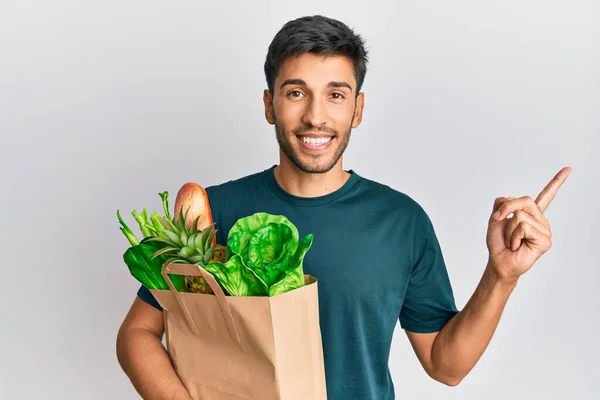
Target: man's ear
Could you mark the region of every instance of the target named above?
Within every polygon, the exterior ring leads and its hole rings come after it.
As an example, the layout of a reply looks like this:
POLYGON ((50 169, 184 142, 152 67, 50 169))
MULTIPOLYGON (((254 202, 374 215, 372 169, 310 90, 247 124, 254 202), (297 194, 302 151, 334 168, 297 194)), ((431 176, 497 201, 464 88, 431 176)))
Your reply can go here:
POLYGON ((263 99, 265 110, 265 117, 268 123, 272 125, 276 124, 275 123, 275 117, 273 113, 273 97, 271 93, 268 89, 264 89, 263 99))
POLYGON ((356 100, 356 104, 354 112, 354 119, 352 124, 352 128, 357 128, 360 124, 362 120, 363 113, 364 107, 364 92, 360 92, 357 97, 356 100))

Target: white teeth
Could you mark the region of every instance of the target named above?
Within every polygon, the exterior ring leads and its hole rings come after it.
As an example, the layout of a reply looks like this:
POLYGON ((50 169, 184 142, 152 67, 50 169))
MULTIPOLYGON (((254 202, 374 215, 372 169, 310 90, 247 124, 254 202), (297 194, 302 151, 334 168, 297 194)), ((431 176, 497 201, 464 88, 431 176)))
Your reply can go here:
POLYGON ((332 139, 332 137, 322 138, 315 138, 301 137, 301 140, 304 142, 313 146, 318 146, 328 142, 332 139))

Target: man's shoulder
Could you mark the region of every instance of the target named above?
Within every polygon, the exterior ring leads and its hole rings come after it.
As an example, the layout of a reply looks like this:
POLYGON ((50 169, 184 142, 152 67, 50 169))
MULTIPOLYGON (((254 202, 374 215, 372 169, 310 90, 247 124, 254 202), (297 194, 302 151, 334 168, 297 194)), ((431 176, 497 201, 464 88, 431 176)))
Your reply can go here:
POLYGON ((404 191, 390 185, 365 176, 361 176, 362 185, 369 196, 375 198, 391 207, 404 211, 408 211, 417 214, 421 214, 425 212, 421 204, 411 195, 404 191))

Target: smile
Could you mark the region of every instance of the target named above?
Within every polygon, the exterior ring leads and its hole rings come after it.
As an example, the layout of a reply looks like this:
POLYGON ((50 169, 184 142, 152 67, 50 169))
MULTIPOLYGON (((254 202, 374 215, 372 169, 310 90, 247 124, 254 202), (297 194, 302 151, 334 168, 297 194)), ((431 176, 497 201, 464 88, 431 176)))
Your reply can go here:
POLYGON ((298 136, 299 140, 305 145, 308 147, 312 148, 317 149, 323 148, 332 141, 333 137, 329 136, 325 137, 308 137, 298 136))

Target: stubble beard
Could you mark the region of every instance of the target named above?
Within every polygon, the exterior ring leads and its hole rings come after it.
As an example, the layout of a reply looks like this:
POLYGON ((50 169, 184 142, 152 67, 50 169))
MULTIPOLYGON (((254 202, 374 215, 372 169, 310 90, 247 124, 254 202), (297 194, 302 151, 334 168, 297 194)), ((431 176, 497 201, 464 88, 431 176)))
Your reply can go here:
POLYGON ((274 122, 276 136, 280 149, 293 164, 300 170, 306 173, 313 174, 321 174, 330 171, 338 162, 344 153, 349 144, 352 130, 351 128, 354 118, 354 114, 352 120, 346 133, 341 136, 337 130, 326 128, 318 128, 308 125, 296 128, 290 133, 284 130, 278 123, 276 117, 274 122), (313 132, 324 132, 334 136, 337 143, 334 153, 330 160, 324 164, 317 161, 324 156, 312 156, 306 155, 306 157, 310 157, 312 161, 304 161, 292 143, 297 140, 296 136, 308 131, 313 132))

